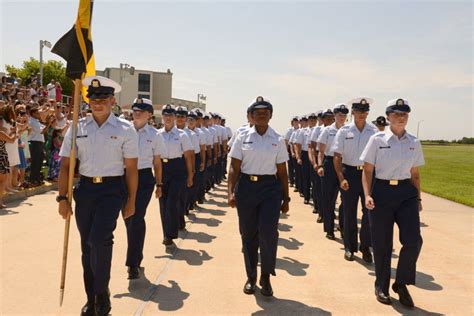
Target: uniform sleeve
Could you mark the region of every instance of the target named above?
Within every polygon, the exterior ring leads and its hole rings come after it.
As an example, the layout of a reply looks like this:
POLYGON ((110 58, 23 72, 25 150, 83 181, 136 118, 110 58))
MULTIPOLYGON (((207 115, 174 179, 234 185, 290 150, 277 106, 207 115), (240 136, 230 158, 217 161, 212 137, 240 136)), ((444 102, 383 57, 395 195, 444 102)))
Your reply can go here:
POLYGON ((279 149, 276 158, 276 164, 284 163, 289 160, 288 152, 286 148, 285 140, 284 138, 280 138, 279 143, 279 149))
POLYGON ((330 150, 333 154, 334 153, 342 154, 344 150, 344 144, 345 132, 343 129, 339 129, 337 133, 336 134, 335 138, 330 150))
POLYGON ((360 157, 360 160, 375 165, 376 159, 376 153, 377 147, 376 142, 375 135, 372 135, 369 140, 360 157))
POLYGON ((139 137, 137 133, 134 128, 130 127, 129 126, 126 130, 125 138, 124 143, 122 148, 123 156, 123 157, 127 159, 132 158, 138 158, 139 156, 139 137))
POLYGON ((285 140, 289 140, 291 136, 292 132, 292 130, 293 129, 289 128, 286 133, 285 138, 285 140))
POLYGON ((153 148, 152 148, 154 157, 155 156, 159 156, 163 155, 165 150, 165 146, 164 141, 161 135, 157 133, 155 137, 154 144, 153 148))
MULTIPOLYGON (((72 140, 72 125, 70 125, 64 137, 60 151, 59 155, 62 157, 70 157, 72 140)), ((76 156, 77 158, 77 154, 76 152, 76 156)))
POLYGON ((424 155, 422 149, 421 142, 417 139, 415 142, 415 157, 413 167, 417 167, 421 166, 425 164, 424 155))
POLYGON ((194 146, 193 148, 192 142, 189 136, 184 132, 182 132, 180 136, 181 142, 181 144, 183 152, 190 151, 194 151, 194 146))
POLYGON ((327 144, 328 132, 329 128, 324 128, 320 134, 317 140, 317 142, 323 144, 327 144))
POLYGON ((295 138, 294 142, 297 144, 301 144, 301 145, 303 144, 304 136, 304 131, 303 131, 299 133, 298 134, 295 138))
POLYGON ((207 145, 207 143, 206 134, 201 130, 199 134, 199 145, 207 145))
POLYGON ((242 140, 240 136, 237 136, 234 141, 231 147, 229 154, 230 157, 235 159, 242 160, 243 158, 242 151, 241 146, 242 148, 242 140))

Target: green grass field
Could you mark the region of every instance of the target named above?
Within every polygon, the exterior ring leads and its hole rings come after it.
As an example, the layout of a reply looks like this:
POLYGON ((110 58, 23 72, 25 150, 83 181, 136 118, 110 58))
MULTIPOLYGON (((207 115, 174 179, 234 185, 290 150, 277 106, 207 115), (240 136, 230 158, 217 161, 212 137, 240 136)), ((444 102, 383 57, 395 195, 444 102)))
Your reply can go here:
POLYGON ((474 207, 474 145, 430 145, 424 144, 423 147, 426 165, 421 168, 421 183, 422 191, 441 197, 460 203, 474 207))

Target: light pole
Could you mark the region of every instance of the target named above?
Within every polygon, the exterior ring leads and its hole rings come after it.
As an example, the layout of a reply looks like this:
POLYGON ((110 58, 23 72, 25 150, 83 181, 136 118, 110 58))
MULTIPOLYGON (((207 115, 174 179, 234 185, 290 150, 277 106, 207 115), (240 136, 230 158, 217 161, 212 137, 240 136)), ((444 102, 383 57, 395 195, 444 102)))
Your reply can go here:
MULTIPOLYGON (((120 63, 120 86, 122 86, 123 78, 124 80, 125 76, 122 71, 125 70, 130 74, 132 75, 134 74, 135 68, 134 67, 129 65, 129 64, 124 63, 120 63)), ((119 106, 121 106, 121 96, 123 89, 119 93, 119 106)))
POLYGON ((44 85, 43 84, 43 47, 45 46, 49 48, 53 47, 52 46, 52 45, 49 41, 45 40, 40 40, 40 86, 44 85))
POLYGON ((425 120, 420 120, 419 122, 418 120, 417 127, 417 138, 419 138, 419 132, 420 124, 425 120))

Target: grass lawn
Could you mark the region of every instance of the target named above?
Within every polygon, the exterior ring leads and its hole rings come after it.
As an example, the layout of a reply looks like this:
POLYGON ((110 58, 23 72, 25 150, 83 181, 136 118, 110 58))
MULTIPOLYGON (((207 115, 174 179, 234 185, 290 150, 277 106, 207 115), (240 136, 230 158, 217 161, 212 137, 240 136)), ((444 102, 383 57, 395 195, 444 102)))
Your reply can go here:
POLYGON ((460 203, 474 207, 474 145, 425 145, 423 147, 426 165, 421 168, 421 183, 422 191, 454 201, 460 203))

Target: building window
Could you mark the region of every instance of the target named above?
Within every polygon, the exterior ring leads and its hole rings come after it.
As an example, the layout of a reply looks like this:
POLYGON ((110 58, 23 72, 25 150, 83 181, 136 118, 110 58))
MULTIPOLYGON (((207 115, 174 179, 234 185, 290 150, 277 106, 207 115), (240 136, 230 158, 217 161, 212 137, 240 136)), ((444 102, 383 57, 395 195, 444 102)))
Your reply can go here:
POLYGON ((150 99, 150 95, 148 94, 138 94, 138 98, 143 98, 150 99))
POLYGON ((150 74, 139 74, 138 77, 138 91, 149 92, 150 90, 150 74))

